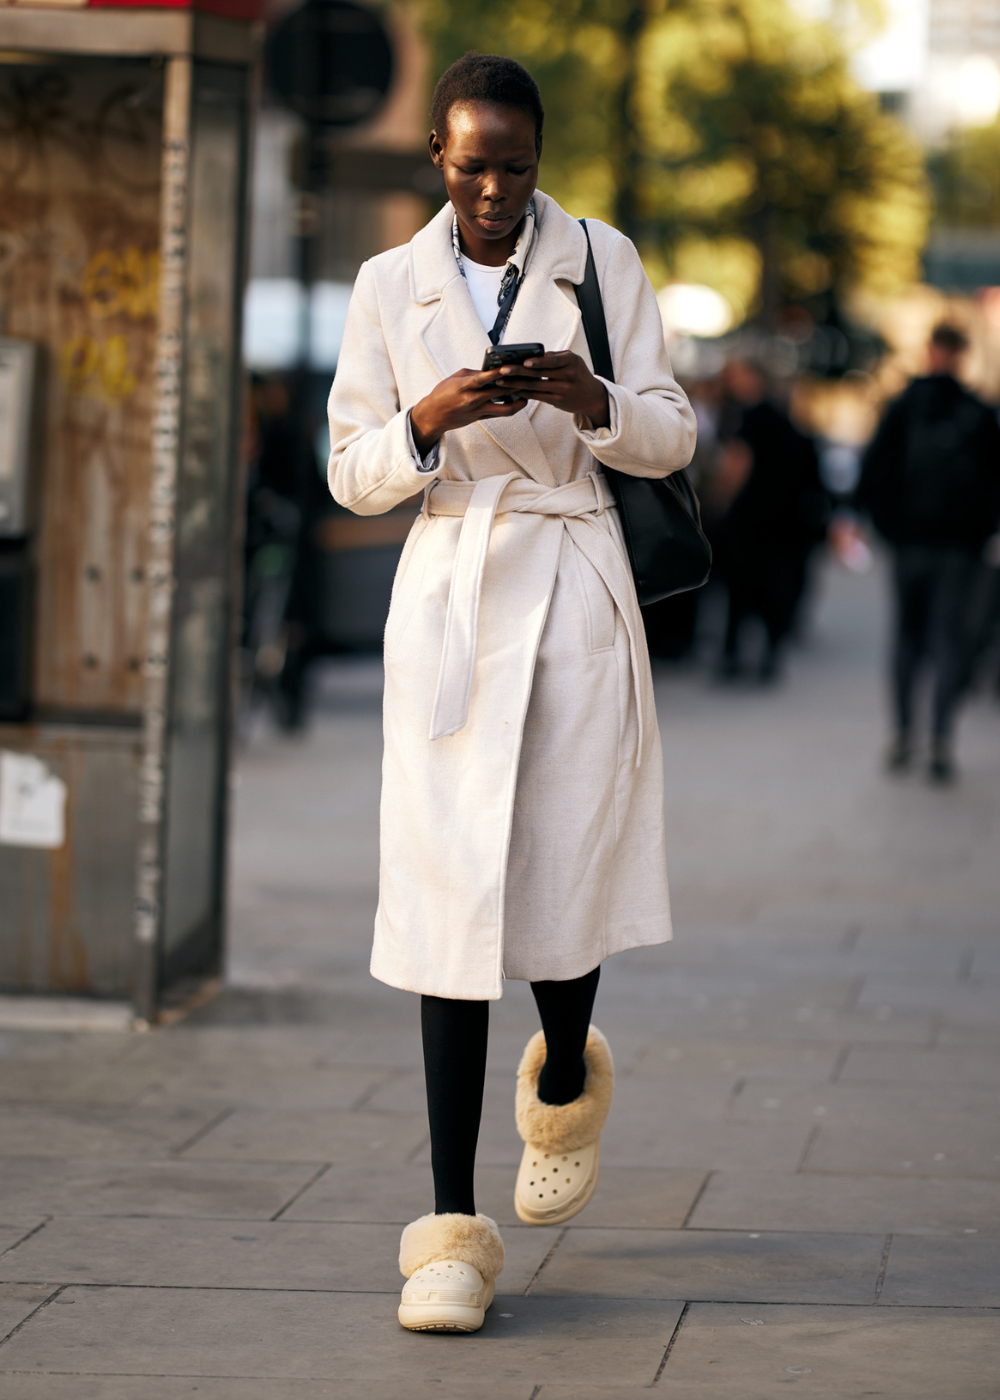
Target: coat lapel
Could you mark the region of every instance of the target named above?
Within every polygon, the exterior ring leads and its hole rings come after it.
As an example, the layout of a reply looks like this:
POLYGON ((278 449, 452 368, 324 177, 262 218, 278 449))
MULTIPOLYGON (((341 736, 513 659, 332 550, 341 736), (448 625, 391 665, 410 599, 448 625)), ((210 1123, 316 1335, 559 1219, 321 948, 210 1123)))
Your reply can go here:
MULTIPOLYGON (((536 238, 524 280, 503 338, 508 343, 539 341, 549 350, 578 348, 574 343, 581 331, 581 316, 570 288, 558 284, 582 282, 586 259, 586 241, 581 227, 550 198, 539 192, 536 196, 536 238)), ((428 304, 429 314, 420 332, 421 345, 441 378, 464 366, 478 370, 489 341, 454 257, 451 238, 452 208, 448 203, 411 242, 410 263, 411 294, 416 303, 428 304)), ((532 400, 527 410, 511 418, 481 421, 477 426, 532 479, 547 485, 558 485, 530 420, 540 405, 532 400)))

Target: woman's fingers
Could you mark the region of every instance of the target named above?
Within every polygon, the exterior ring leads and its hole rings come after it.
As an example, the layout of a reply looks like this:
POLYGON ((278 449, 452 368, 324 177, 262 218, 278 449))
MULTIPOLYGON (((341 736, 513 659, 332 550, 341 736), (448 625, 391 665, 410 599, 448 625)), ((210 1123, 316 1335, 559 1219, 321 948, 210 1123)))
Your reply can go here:
POLYGON ((536 368, 542 370, 565 368, 576 362, 583 365, 582 359, 573 352, 569 351, 549 352, 541 356, 530 358, 524 362, 525 367, 536 368))
POLYGON ((502 417, 513 416, 527 408, 527 401, 523 399, 518 399, 509 404, 499 404, 495 402, 490 402, 478 413, 477 418, 490 417, 502 417))

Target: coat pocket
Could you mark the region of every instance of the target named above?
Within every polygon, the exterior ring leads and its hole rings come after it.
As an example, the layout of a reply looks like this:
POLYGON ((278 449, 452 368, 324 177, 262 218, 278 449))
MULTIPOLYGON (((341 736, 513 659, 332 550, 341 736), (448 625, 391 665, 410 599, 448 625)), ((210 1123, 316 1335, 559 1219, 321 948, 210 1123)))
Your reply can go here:
POLYGON ((420 586, 424 568, 424 560, 414 562, 418 544, 427 526, 427 520, 418 518, 408 536, 399 561, 393 583, 390 606, 384 632, 384 654, 388 657, 392 656, 400 645, 420 593, 420 586))
POLYGON ((605 583, 588 558, 575 545, 571 545, 576 568, 579 589, 587 619, 589 650, 593 652, 608 650, 614 647, 616 622, 614 601, 605 583))

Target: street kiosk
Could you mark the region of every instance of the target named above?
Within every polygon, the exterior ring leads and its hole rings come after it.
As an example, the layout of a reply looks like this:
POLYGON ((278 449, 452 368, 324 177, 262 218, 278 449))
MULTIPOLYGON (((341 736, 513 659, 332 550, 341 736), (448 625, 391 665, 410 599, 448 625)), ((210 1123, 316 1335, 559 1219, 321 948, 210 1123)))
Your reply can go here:
POLYGON ((163 7, 0 5, 0 991, 131 1001, 138 1020, 154 1023, 164 1004, 216 976, 221 955, 232 643, 236 592, 242 419, 240 354, 249 117, 258 43, 256 0, 169 0, 163 7))

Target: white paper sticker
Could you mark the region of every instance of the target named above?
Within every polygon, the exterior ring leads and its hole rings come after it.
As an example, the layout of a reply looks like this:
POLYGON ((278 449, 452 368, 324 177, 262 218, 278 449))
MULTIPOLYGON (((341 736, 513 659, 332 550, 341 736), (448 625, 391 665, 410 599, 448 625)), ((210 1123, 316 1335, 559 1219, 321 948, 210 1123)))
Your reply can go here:
POLYGON ((67 792, 66 784, 51 771, 47 764, 33 755, 0 750, 0 844, 53 849, 62 847, 65 840, 65 808, 67 792))

